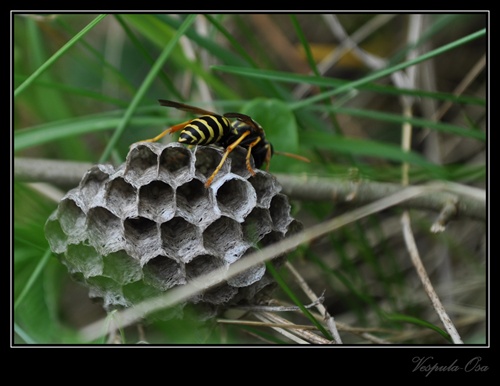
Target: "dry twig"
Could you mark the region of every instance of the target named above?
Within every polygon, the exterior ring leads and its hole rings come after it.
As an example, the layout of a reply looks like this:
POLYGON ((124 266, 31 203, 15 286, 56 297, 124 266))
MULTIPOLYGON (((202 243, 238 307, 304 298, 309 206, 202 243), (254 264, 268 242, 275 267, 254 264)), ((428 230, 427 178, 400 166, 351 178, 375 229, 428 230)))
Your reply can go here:
MULTIPOLYGON (((348 202, 353 205, 359 205, 369 203, 396 193, 401 190, 401 185, 392 183, 381 183, 373 181, 361 180, 355 184, 356 193, 353 199, 353 185, 351 180, 324 178, 304 175, 298 176, 279 174, 275 174, 283 189, 283 193, 293 199, 317 201, 348 202)), ((486 220, 486 192, 480 189, 447 182, 439 182, 440 189, 434 189, 428 194, 423 194, 410 200, 400 203, 401 207, 418 209, 431 210, 439 213, 446 204, 454 197, 458 198, 457 207, 459 216, 482 221, 486 220)), ((59 161, 29 158, 14 158, 14 176, 16 180, 28 182, 44 182, 51 183, 63 189, 69 189, 77 186, 84 174, 91 168, 93 164, 70 161, 59 161)))

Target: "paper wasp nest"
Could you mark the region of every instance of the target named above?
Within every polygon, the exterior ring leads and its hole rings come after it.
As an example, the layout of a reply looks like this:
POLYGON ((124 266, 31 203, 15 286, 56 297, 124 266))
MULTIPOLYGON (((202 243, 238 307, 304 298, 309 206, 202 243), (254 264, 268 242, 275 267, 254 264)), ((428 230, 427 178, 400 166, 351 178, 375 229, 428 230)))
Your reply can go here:
MULTIPOLYGON (((46 223, 45 230, 51 249, 67 267, 72 276, 90 288, 89 297, 101 298, 106 309, 128 307, 171 288, 189 283, 191 279, 221 267, 226 267, 255 250, 280 240, 300 229, 300 224, 290 216, 290 207, 286 196, 279 193, 281 188, 273 176, 255 168, 256 175, 252 177, 245 165, 246 151, 239 147, 232 152, 209 188, 205 188, 204 183, 221 160, 222 150, 209 146, 200 146, 191 150, 175 142, 165 145, 143 142, 132 146, 125 163, 116 169, 109 165, 96 165, 85 174, 78 187, 68 192, 46 223)), ((188 303, 200 305, 210 314, 215 314, 217 310, 252 298, 273 282, 263 263, 192 299, 188 303)), ((183 304, 168 313, 172 314, 164 317, 181 316, 183 304)))

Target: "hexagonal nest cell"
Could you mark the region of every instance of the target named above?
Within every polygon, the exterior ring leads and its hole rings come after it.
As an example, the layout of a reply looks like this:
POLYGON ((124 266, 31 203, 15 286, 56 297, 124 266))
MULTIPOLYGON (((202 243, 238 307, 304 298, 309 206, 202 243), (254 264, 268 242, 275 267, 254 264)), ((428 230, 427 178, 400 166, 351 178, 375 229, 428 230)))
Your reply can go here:
MULTIPOLYGON (((100 299, 107 310, 128 307, 175 287, 185 285, 198 276, 230 265, 257 249, 281 240, 300 229, 300 223, 291 217, 288 198, 280 193, 281 187, 271 174, 257 169, 252 177, 245 165, 246 150, 240 147, 235 148, 208 189, 204 184, 219 162, 224 150, 213 146, 201 146, 189 149, 177 143, 163 144, 143 142, 132 145, 125 163, 117 168, 106 165, 96 165, 86 173, 77 187, 68 192, 46 222, 45 232, 51 248, 75 279, 90 288, 89 296, 100 299)), ((272 288, 273 280, 262 263, 195 297, 166 315, 181 316, 185 304, 199 305, 205 316, 214 316, 220 311, 241 302, 251 303, 257 294, 262 295, 272 288)), ((277 266, 283 260, 281 256, 272 260, 277 266)))

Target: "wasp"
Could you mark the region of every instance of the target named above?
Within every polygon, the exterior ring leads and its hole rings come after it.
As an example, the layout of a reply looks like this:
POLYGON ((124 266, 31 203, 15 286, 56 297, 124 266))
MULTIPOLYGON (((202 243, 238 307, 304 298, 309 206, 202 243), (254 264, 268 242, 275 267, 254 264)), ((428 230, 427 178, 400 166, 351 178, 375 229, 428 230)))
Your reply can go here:
MULTIPOLYGON (((212 174, 205 183, 205 188, 209 187, 220 170, 229 155, 237 146, 241 146, 247 150, 246 159, 246 166, 251 175, 255 175, 249 159, 253 157, 256 169, 265 164, 268 171, 271 158, 275 152, 271 143, 266 140, 264 129, 248 115, 232 112, 221 115, 196 107, 173 101, 158 99, 162 106, 171 107, 201 116, 173 126, 153 138, 141 142, 155 142, 168 134, 181 131, 178 142, 188 145, 208 145, 212 144, 222 146, 225 150, 220 162, 212 174), (230 118, 237 119, 231 122, 230 118)), ((278 153, 308 162, 308 158, 288 153, 278 153)))

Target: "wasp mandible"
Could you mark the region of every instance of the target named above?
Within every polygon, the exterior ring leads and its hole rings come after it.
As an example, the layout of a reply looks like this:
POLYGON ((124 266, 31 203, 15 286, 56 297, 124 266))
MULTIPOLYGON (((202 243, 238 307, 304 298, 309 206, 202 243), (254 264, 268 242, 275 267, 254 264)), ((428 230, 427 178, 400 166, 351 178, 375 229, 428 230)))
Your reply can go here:
MULTIPOLYGON (((237 146, 241 146, 247 150, 246 159, 246 166, 253 177, 256 173, 251 166, 250 157, 253 156, 255 167, 260 168, 265 162, 268 171, 271 157, 275 153, 272 144, 266 140, 264 129, 248 115, 237 113, 227 113, 220 115, 200 108, 169 100, 159 99, 161 106, 171 107, 201 116, 173 126, 153 138, 141 142, 155 142, 168 134, 181 131, 178 142, 188 145, 207 145, 214 144, 223 147, 225 151, 221 160, 212 174, 205 183, 205 188, 209 187, 220 170, 229 155, 237 146), (228 118, 236 118, 234 122, 228 118)), ((293 154, 277 152, 276 153, 299 159, 306 162, 310 162, 307 158, 293 154)))

